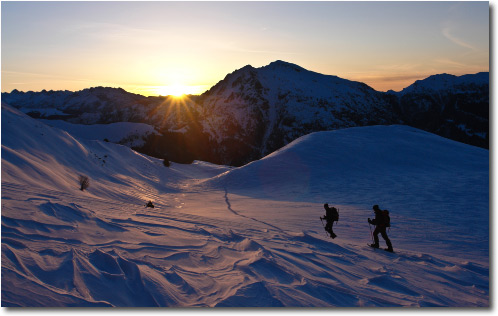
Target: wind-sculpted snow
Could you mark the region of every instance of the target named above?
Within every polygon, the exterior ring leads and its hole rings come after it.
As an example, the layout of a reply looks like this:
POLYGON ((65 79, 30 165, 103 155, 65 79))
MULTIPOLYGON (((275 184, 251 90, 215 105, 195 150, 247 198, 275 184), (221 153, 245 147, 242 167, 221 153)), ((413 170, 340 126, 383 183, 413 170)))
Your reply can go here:
POLYGON ((346 306, 489 306, 489 279, 487 187, 481 178, 486 177, 487 151, 451 142, 421 131, 400 126, 343 130, 333 134, 312 134, 265 158, 238 169, 199 162, 189 165, 172 164, 168 169, 160 161, 115 144, 80 139, 36 121, 9 107, 2 107, 2 306, 147 306, 192 307, 252 306, 256 307, 299 306, 317 307, 346 306), (395 248, 395 254, 369 248, 370 234, 366 218, 372 216, 370 209, 374 202, 391 210, 392 229, 389 233, 395 248), (320 221, 325 200, 340 209, 340 222, 333 227, 339 238, 332 240, 327 237, 320 221), (462 212, 471 202, 461 204, 464 199, 473 200, 472 217, 462 224, 462 212), (78 174, 87 174, 91 182, 85 191, 79 190, 78 174), (435 206, 428 204, 423 213, 414 208, 430 196, 435 206), (446 174, 460 170, 449 189, 446 174), (403 154, 396 158, 385 154, 391 146, 403 154), (428 193, 427 178, 438 179, 428 193), (154 201, 154 209, 143 206, 149 200, 154 201), (448 231, 456 236, 435 237, 448 231), (372 172, 375 181, 361 176, 372 172), (474 249, 462 246, 462 239, 474 249), (397 187, 391 190, 386 186, 397 183, 397 187), (421 230, 429 224, 432 230, 421 230))

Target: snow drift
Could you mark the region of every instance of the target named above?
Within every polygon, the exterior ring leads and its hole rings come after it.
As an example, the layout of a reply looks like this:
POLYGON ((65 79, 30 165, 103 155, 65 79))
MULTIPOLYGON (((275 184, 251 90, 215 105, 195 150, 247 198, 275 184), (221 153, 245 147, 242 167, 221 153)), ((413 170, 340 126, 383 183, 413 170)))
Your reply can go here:
POLYGON ((433 306, 489 306, 488 151, 450 141, 415 129, 399 126, 354 128, 332 132, 311 134, 260 160, 238 169, 198 162, 188 165, 173 164, 167 169, 160 160, 138 154, 127 147, 104 142, 81 139, 32 119, 2 104, 2 306, 433 306), (393 226, 389 234, 397 254, 366 248, 371 235, 365 218, 373 216, 370 210, 372 203, 390 209, 393 226), (319 220, 325 201, 340 208, 341 220, 334 229, 339 237, 334 240, 327 238, 319 220), (77 179, 82 173, 92 180, 86 192, 79 190, 77 179), (149 199, 155 203, 154 210, 143 206, 149 199))

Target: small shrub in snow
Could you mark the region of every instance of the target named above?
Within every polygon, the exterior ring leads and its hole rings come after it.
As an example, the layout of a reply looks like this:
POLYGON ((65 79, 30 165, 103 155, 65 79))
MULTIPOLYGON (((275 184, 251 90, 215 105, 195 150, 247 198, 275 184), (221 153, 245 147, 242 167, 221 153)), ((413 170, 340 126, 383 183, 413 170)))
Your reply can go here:
POLYGON ((154 208, 154 206, 152 202, 153 201, 150 201, 144 206, 154 208))
POLYGON ((163 162, 164 166, 169 167, 170 167, 170 163, 168 159, 164 159, 163 162))
POLYGON ((80 190, 82 190, 82 191, 88 188, 90 182, 88 177, 83 175, 81 175, 79 176, 80 190))

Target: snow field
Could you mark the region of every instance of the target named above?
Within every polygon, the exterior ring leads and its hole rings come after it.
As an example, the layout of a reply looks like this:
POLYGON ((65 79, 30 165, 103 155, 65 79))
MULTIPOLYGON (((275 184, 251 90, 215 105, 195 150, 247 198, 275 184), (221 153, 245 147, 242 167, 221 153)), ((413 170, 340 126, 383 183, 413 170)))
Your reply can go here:
POLYGON ((50 128, 2 104, 2 306, 397 306, 489 306, 488 156, 487 151, 449 141, 417 130, 398 126, 341 130, 334 134, 317 133, 306 136, 265 158, 240 168, 233 168, 200 162, 189 165, 172 164, 168 169, 159 160, 136 153, 124 146, 75 138, 61 130, 50 128), (370 210, 372 203, 391 209, 393 228, 389 234, 397 254, 367 248, 371 235, 365 218, 374 216, 370 210), (340 222, 333 228, 339 237, 334 240, 327 238, 320 222, 324 201, 340 208, 340 222), (80 192, 77 181, 78 174, 86 174, 92 179, 88 190, 80 192), (421 216, 416 207, 429 201, 425 217, 421 216), (420 228, 432 223, 434 228, 426 237, 420 228), (474 207, 471 218, 461 215, 471 203, 474 207), (151 199, 156 207, 152 209, 143 207, 151 199), (402 152, 397 158, 389 151, 394 149, 402 152), (460 248, 462 239, 473 245, 460 248), (365 172, 373 176, 361 180, 365 172), (442 238, 449 231, 455 235, 442 238), (413 146, 414 155, 406 147, 413 146))

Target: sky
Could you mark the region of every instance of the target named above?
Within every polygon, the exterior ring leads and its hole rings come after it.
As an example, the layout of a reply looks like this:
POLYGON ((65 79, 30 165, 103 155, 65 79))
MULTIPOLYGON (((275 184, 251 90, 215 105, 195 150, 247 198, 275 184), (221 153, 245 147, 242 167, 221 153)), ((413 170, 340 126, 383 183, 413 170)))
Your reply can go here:
POLYGON ((283 60, 320 73, 363 82, 379 91, 400 90, 416 81, 434 74, 445 73, 459 75, 489 71, 489 3, 485 1, 453 2, 204 2, 1 2, 1 91, 6 92, 16 89, 23 91, 58 90, 79 90, 95 86, 120 87, 128 91, 145 95, 194 94, 202 93, 232 72, 247 65, 262 67, 276 60, 283 60))

